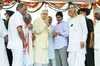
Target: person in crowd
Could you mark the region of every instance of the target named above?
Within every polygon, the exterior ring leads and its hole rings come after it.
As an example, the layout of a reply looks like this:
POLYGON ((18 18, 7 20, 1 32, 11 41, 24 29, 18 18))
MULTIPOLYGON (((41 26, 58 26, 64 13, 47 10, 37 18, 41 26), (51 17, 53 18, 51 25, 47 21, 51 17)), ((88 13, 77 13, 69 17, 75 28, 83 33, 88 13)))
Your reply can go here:
MULTIPOLYGON (((10 17, 14 14, 14 12, 9 10, 6 10, 6 13, 4 14, 6 19, 3 19, 4 21, 5 26, 8 31, 8 25, 10 17)), ((10 66, 12 66, 12 53, 10 49, 6 48, 7 53, 8 58, 10 66)), ((7 43, 9 42, 4 43, 6 44, 6 46, 7 48, 7 43)))
POLYGON ((50 29, 48 25, 48 19, 47 18, 48 14, 48 10, 44 9, 43 11, 42 9, 41 15, 42 16, 34 20, 33 24, 34 28, 34 32, 36 39, 35 37, 34 44, 34 59, 35 63, 34 66, 43 66, 49 63, 48 54, 48 35, 50 31, 50 29))
MULTIPOLYGON (((7 43, 7 31, 5 27, 4 22, 1 17, 1 14, 0 17, 0 66, 9 66, 9 64, 7 54, 5 44, 6 41, 7 43)), ((3 5, 3 0, 0 0, 0 11, 2 9, 3 5)))
POLYGON ((87 54, 86 55, 85 66, 94 66, 94 39, 93 41, 94 37, 93 39, 94 35, 94 25, 92 20, 86 17, 90 14, 90 9, 86 8, 81 8, 78 10, 78 14, 83 14, 85 17, 88 30, 88 33, 86 43, 86 50, 87 54))
POLYGON ((55 55, 54 42, 53 35, 52 34, 54 27, 52 24, 51 26, 52 22, 52 17, 50 16, 48 16, 49 22, 48 20, 49 24, 50 28, 51 28, 51 32, 49 34, 49 38, 48 36, 49 40, 48 50, 49 56, 49 62, 48 66, 56 66, 55 55))
POLYGON ((71 17, 68 19, 69 27, 69 43, 67 51, 68 51, 68 62, 69 66, 85 66, 85 58, 86 50, 86 46, 87 32, 88 34, 87 27, 85 17, 82 15, 77 15, 76 9, 74 7, 70 7, 68 11, 68 15, 71 17))
POLYGON ((8 39, 9 39, 7 47, 9 49, 11 49, 13 57, 13 59, 12 66, 24 66, 24 60, 23 56, 24 58, 24 53, 27 46, 26 42, 25 35, 27 35, 28 30, 32 28, 31 25, 27 27, 29 28, 25 29, 25 23, 23 19, 23 15, 24 17, 27 12, 27 5, 23 3, 19 3, 21 4, 18 4, 16 8, 16 12, 11 16, 9 20, 8 31, 8 39))
POLYGON ((99 60, 100 62, 100 8, 96 8, 94 12, 95 15, 94 15, 97 21, 96 20, 96 24, 94 28, 94 50, 95 62, 95 66, 99 66, 100 64, 99 60))
MULTIPOLYGON (((27 34, 25 38, 26 38, 27 47, 25 53, 25 66, 33 66, 34 62, 33 56, 33 52, 32 39, 32 30, 31 28, 28 34, 27 34)), ((28 12, 24 17, 25 27, 26 28, 31 24, 31 20, 32 20, 31 16, 28 12)))
POLYGON ((56 66, 68 66, 67 60, 67 56, 66 52, 68 44, 67 44, 68 30, 68 23, 64 21, 63 20, 63 13, 61 12, 57 12, 56 14, 56 18, 58 22, 57 23, 55 27, 54 26, 54 30, 52 34, 53 34, 55 45, 55 52, 56 62, 56 66))

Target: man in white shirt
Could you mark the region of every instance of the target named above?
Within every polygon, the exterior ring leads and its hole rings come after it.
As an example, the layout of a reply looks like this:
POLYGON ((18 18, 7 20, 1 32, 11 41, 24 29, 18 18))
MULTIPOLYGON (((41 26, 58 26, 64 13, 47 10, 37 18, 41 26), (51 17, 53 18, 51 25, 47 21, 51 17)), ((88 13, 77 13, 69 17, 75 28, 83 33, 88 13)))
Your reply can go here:
MULTIPOLYGON (((0 16, 0 66, 9 66, 9 64, 6 51, 5 43, 4 42, 8 41, 7 40, 7 31, 5 27, 4 23, 1 17, 1 14, 0 16), (5 41, 4 40, 5 38, 5 41)), ((3 0, 0 0, 0 11, 2 9, 3 5, 3 0)))
POLYGON ((8 30, 8 37, 9 35, 8 39, 9 37, 8 46, 7 45, 8 49, 11 49, 13 56, 13 61, 12 66, 24 66, 23 59, 23 53, 26 47, 25 35, 28 34, 25 32, 27 32, 25 28, 25 24, 23 20, 23 15, 24 17, 27 11, 27 5, 23 3, 22 3, 18 4, 18 6, 16 8, 17 11, 12 15, 9 21, 8 30))
POLYGON ((86 47, 87 32, 87 27, 85 17, 82 15, 77 15, 76 10, 74 7, 70 7, 72 8, 69 8, 68 13, 71 18, 68 20, 69 26, 69 43, 67 51, 68 51, 68 62, 69 66, 85 66, 85 61, 86 47))
POLYGON ((94 27, 94 50, 95 62, 95 66, 100 66, 100 8, 96 8, 95 11, 95 17, 97 21, 96 20, 96 25, 94 27))

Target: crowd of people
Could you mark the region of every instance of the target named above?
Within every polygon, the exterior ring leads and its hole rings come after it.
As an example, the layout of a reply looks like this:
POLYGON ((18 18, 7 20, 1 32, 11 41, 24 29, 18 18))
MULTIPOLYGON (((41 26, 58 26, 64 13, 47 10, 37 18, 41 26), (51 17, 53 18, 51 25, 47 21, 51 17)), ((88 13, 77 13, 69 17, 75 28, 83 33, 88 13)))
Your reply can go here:
MULTIPOLYGON (((23 3, 19 3, 16 8, 16 12, 11 11, 7 10, 5 14, 6 18, 7 19, 2 19, 0 15, 0 66, 98 66, 100 65, 99 60, 100 62, 100 28, 99 30, 100 24, 100 8, 96 8, 94 12, 95 15, 93 16, 97 19, 96 24, 94 27, 93 21, 86 17, 90 14, 90 10, 87 8, 80 8, 77 12, 76 8, 72 7, 71 6, 68 10, 68 14, 70 17, 67 21, 63 21, 63 12, 59 11, 57 12, 55 16, 57 21, 57 23, 54 27, 52 24, 52 20, 53 20, 52 16, 49 16, 48 13, 49 12, 47 9, 43 9, 38 18, 33 21, 35 22, 31 22, 32 18, 36 16, 32 16, 27 12, 27 5, 23 3)), ((3 5, 3 0, 0 0, 0 10, 2 9, 3 5)))

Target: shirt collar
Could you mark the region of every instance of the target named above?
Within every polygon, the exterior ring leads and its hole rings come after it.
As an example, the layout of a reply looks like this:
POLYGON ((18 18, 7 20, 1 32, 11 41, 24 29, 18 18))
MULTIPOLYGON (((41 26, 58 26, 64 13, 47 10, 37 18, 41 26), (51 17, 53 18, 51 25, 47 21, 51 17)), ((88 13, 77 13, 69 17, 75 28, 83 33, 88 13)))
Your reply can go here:
POLYGON ((63 23, 63 20, 61 20, 60 23, 56 23, 58 24, 63 23))

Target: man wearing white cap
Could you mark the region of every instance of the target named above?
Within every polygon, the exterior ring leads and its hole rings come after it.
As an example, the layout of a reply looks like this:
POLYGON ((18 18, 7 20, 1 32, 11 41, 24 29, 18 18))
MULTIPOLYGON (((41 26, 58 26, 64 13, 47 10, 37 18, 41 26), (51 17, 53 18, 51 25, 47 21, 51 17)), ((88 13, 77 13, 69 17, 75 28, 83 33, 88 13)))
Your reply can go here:
POLYGON ((96 8, 95 13, 95 17, 97 21, 96 20, 96 24, 94 28, 94 41, 95 45, 94 43, 94 49, 95 61, 95 66, 100 66, 100 8, 96 8))

